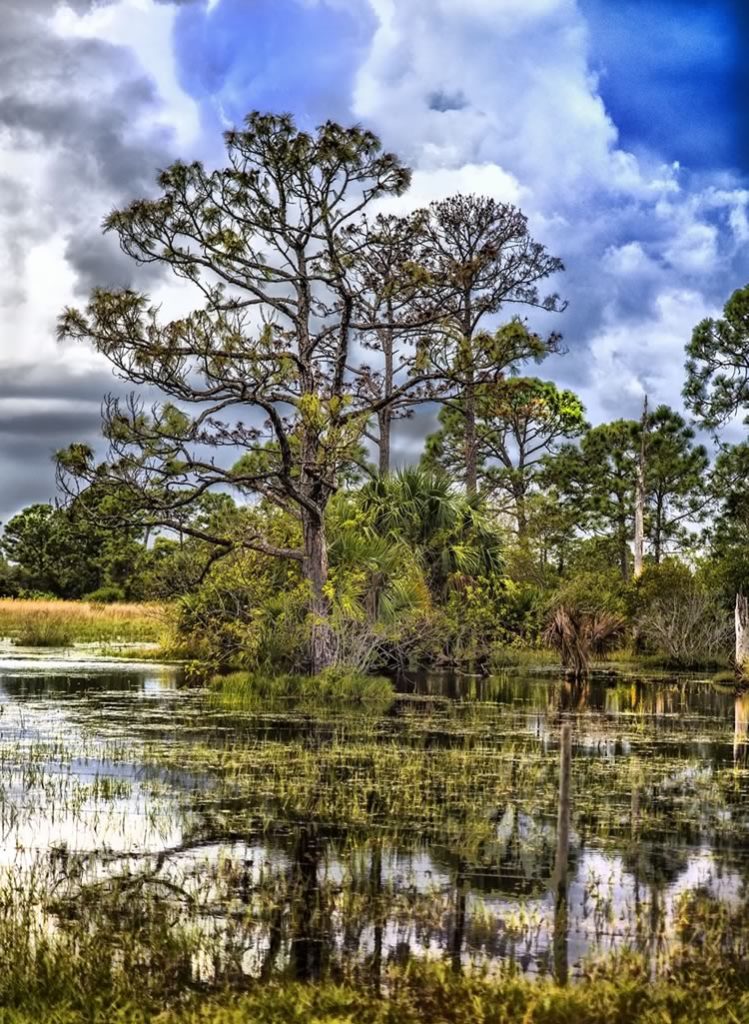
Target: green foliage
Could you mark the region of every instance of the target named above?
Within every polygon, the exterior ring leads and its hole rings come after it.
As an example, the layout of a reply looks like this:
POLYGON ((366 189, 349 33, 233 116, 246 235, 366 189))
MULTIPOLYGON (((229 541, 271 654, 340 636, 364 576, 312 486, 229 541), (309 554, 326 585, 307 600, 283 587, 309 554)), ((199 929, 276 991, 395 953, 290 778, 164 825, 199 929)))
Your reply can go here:
POLYGON ((245 667, 249 669, 270 668, 280 671, 301 671, 304 667, 309 636, 308 589, 296 564, 266 558, 255 552, 247 551, 233 554, 217 563, 195 591, 177 599, 175 637, 171 653, 192 658, 205 665, 245 667))
MULTIPOLYGON (((13 585, 9 588, 12 592, 27 591, 44 593, 62 598, 79 598, 102 587, 118 587, 126 599, 131 596, 127 586, 134 581, 143 549, 131 532, 117 525, 109 525, 96 518, 96 513, 81 501, 64 508, 56 508, 50 504, 36 504, 28 507, 5 524, 0 543, 0 547, 11 566, 8 575, 13 585)), ((97 503, 99 510, 107 499, 103 498, 97 503)))
MULTIPOLYGON (((553 452, 561 441, 581 435, 586 427, 584 409, 578 397, 568 390, 559 390, 553 383, 535 378, 510 376, 475 388, 476 446, 479 489, 501 510, 510 514, 515 520, 519 534, 525 535, 528 527, 528 504, 536 491, 543 458, 553 452)), ((458 400, 445 405, 440 414, 440 430, 427 438, 424 465, 442 466, 459 482, 465 478, 465 403, 458 400)))
POLYGON ((710 482, 711 495, 714 503, 714 516, 706 531, 709 555, 704 571, 710 575, 711 583, 727 606, 733 607, 736 592, 749 592, 749 491, 746 484, 749 479, 749 443, 725 446, 718 454, 710 482))
POLYGON ((663 563, 646 567, 642 577, 632 585, 630 599, 632 617, 637 623, 639 639, 648 651, 659 653, 669 664, 679 667, 701 667, 725 664, 730 654, 733 642, 733 611, 722 604, 720 592, 710 585, 710 578, 702 572, 696 573, 684 564, 674 559, 667 559, 663 563))
POLYGON ((679 414, 665 405, 660 405, 646 418, 644 443, 645 463, 645 490, 646 498, 645 531, 651 542, 653 558, 657 564, 669 549, 685 550, 694 544, 697 536, 689 531, 703 516, 708 500, 708 478, 709 458, 704 445, 695 445, 695 432, 679 414))
POLYGON ((444 608, 446 641, 442 656, 449 662, 469 662, 478 666, 485 665, 490 658, 495 664, 498 650, 514 647, 535 647, 539 641, 543 612, 542 603, 537 588, 528 584, 518 583, 506 576, 493 575, 489 577, 479 576, 465 583, 463 587, 452 590, 444 608))
POLYGON ((18 595, 20 588, 17 574, 0 553, 0 598, 14 597, 18 595))
POLYGON ((694 444, 695 434, 682 417, 662 404, 642 421, 620 420, 598 426, 586 432, 578 445, 564 444, 554 457, 545 457, 541 480, 548 493, 558 531, 550 537, 569 570, 580 534, 607 538, 615 549, 614 557, 624 580, 630 575, 637 470, 641 449, 645 459, 645 530, 653 560, 657 563, 671 550, 685 550, 694 546, 696 538, 689 528, 701 518, 707 505, 708 456, 704 446, 694 444))
POLYGON ((585 435, 578 446, 564 445, 555 458, 547 461, 546 483, 553 489, 561 505, 576 507, 580 527, 585 531, 603 532, 616 540, 620 570, 623 578, 628 575, 629 544, 632 534, 637 455, 639 448, 637 424, 632 421, 619 420, 590 429, 585 435))
POLYGON ((686 368, 687 377, 683 392, 688 407, 693 410, 702 424, 707 427, 717 427, 739 412, 749 407, 749 286, 735 290, 725 305, 722 318, 706 318, 696 326, 686 350, 687 355, 686 368))
POLYGON ((362 489, 360 500, 368 525, 381 536, 391 536, 405 543, 415 551, 426 573, 430 591, 435 598, 443 598, 450 588, 469 576, 495 574, 501 570, 502 533, 492 518, 484 502, 474 496, 468 496, 456 490, 450 478, 445 474, 412 467, 391 476, 374 480, 362 489))
POLYGON ((627 600, 628 591, 617 569, 609 564, 607 568, 594 568, 576 571, 558 585, 547 597, 548 608, 560 606, 572 608, 581 613, 592 614, 605 611, 613 615, 625 618, 629 610, 627 600))
POLYGON ((120 603, 125 600, 125 593, 121 588, 110 584, 101 587, 84 597, 86 601, 96 604, 107 604, 120 603))
MULTIPOLYGON (((330 565, 324 592, 329 603, 334 665, 351 670, 397 669, 438 660, 471 660, 485 658, 498 638, 508 641, 523 634, 521 587, 513 586, 502 573, 502 535, 481 500, 458 493, 444 475, 411 468, 340 494, 330 503, 326 520, 330 565)), ((312 623, 308 611, 306 585, 297 563, 272 560, 259 552, 247 551, 218 560, 199 587, 178 601, 176 649, 210 665, 240 666, 270 674, 304 670, 305 652, 312 623)), ((264 508, 237 513, 244 529, 259 528, 278 545, 292 546, 297 524, 264 508)))

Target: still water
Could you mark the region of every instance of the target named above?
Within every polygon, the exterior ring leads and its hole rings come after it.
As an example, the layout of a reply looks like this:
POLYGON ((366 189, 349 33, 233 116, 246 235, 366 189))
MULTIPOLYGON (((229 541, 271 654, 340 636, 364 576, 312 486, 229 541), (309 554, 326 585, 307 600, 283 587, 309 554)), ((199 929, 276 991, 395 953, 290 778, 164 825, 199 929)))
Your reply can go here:
POLYGON ((576 686, 549 675, 507 675, 486 680, 433 677, 403 681, 397 698, 349 706, 233 699, 186 682, 170 668, 8 659, 0 661, 0 879, 25 897, 50 930, 90 912, 117 927, 133 927, 132 909, 163 915, 200 938, 190 951, 190 970, 204 979, 223 982, 282 973, 303 977, 353 970, 379 975, 388 962, 424 954, 445 957, 454 964, 515 962, 526 973, 574 976, 587 956, 629 946, 646 953, 655 970, 664 963, 692 896, 717 901, 731 911, 743 908, 749 876, 749 698, 696 676, 638 678, 611 673, 576 686), (555 852, 560 726, 569 721, 573 729, 572 816, 569 887, 563 895, 551 884, 555 852))

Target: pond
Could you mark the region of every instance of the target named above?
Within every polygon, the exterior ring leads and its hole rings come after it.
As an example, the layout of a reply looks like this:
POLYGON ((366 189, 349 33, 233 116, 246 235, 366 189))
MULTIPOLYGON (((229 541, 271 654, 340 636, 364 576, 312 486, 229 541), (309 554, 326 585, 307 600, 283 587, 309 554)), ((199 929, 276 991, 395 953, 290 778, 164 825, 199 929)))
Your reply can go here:
POLYGON ((445 957, 455 965, 516 963, 526 973, 574 977, 586 955, 631 946, 647 955, 655 971, 664 965, 691 898, 712 900, 732 913, 743 908, 749 876, 749 699, 695 676, 638 678, 611 673, 577 685, 546 675, 505 675, 485 680, 433 676, 402 681, 398 697, 357 705, 244 699, 188 684, 171 668, 8 658, 0 662, 0 911, 32 923, 37 935, 102 932, 119 952, 134 943, 147 947, 146 963, 157 964, 159 945, 180 935, 176 957, 187 980, 241 986, 247 978, 357 974, 377 982, 386 964, 423 954, 445 957), (551 883, 555 856, 561 723, 573 725, 572 820, 568 890, 561 894, 551 883))

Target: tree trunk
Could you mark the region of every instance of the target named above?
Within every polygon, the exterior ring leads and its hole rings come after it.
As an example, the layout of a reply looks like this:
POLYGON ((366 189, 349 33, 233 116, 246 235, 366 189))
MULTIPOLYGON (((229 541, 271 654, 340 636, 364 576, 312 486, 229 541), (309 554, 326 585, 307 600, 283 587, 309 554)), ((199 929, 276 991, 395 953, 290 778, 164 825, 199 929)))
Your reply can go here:
POLYGON ((516 519, 518 538, 521 543, 525 541, 527 534, 527 517, 525 495, 525 489, 522 484, 514 487, 515 515, 516 519))
POLYGON ((313 618, 310 651, 310 665, 312 673, 316 674, 332 665, 335 659, 335 640, 330 623, 330 602, 324 591, 328 576, 328 557, 324 523, 322 519, 306 511, 303 516, 304 550, 303 572, 310 585, 310 610, 313 618))
POLYGON ((465 473, 466 494, 472 495, 476 493, 478 488, 478 464, 476 414, 476 397, 474 363, 474 349, 472 336, 473 320, 472 303, 470 289, 466 289, 463 296, 462 328, 464 336, 465 379, 464 398, 464 454, 466 466, 465 473))
MULTIPOLYGON (((388 404, 378 413, 379 439, 379 472, 381 476, 387 475, 390 470, 391 436, 391 426, 393 415, 392 405, 388 404)), ((388 327, 383 333, 384 373, 384 395, 388 400, 392 396, 394 385, 394 340, 392 327, 388 327)), ((393 316, 392 304, 388 302, 387 310, 388 322, 392 322, 393 316)))
POLYGON ((628 578, 628 555, 629 549, 626 528, 626 524, 620 526, 619 536, 620 552, 620 568, 622 579, 626 582, 628 578))
POLYGON ((636 488, 634 534, 634 567, 633 574, 635 579, 639 578, 642 574, 644 566, 644 488, 643 469, 641 464, 638 468, 636 488))
POLYGON ((644 566, 644 516, 645 494, 645 438, 647 423, 647 395, 644 400, 639 456, 637 470, 635 494, 634 552, 634 579, 639 578, 642 574, 644 566))
POLYGON ((378 426, 379 436, 378 440, 379 458, 379 470, 380 476, 385 476, 389 474, 390 468, 391 433, 392 411, 389 405, 378 412, 378 426))
POLYGON ((466 492, 470 495, 476 494, 478 485, 476 413, 475 386, 472 379, 473 375, 471 371, 469 381, 466 386, 464 399, 465 413, 464 454, 466 464, 465 475, 466 492))
POLYGON ((736 595, 735 618, 735 658, 736 670, 743 676, 749 676, 749 598, 740 593, 736 595))

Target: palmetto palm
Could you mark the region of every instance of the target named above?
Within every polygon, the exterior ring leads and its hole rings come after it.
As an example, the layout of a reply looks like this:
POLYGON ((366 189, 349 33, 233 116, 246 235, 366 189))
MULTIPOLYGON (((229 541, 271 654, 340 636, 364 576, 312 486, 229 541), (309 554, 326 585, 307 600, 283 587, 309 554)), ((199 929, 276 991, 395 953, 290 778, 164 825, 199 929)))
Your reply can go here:
POLYGON ((501 568, 501 534, 495 523, 488 517, 480 498, 468 496, 455 489, 447 475, 411 466, 391 476, 380 477, 364 486, 358 497, 365 524, 377 535, 405 545, 419 558, 434 596, 441 596, 457 578, 493 573, 501 568))

